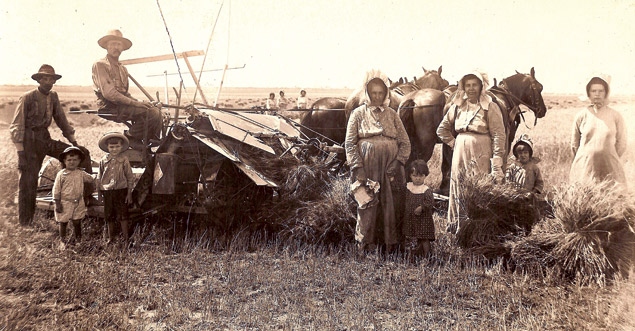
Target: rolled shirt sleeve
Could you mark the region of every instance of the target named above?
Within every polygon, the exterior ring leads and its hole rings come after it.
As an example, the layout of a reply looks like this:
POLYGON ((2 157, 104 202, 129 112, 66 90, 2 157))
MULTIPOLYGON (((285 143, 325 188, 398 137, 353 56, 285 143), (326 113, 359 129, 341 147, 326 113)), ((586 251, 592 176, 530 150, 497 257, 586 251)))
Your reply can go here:
POLYGON ((404 165, 408 160, 410 156, 411 152, 411 147, 410 140, 408 136, 402 121, 396 112, 392 111, 393 115, 395 128, 397 129, 397 137, 396 137, 398 145, 398 149, 397 160, 404 165))
POLYGON ((14 115, 13 119, 9 127, 10 136, 18 151, 22 151, 24 149, 23 146, 25 127, 25 115, 24 111, 25 99, 24 95, 19 98, 19 99, 14 115))
POLYGON ((437 129, 437 135, 441 140, 445 144, 452 148, 454 147, 455 138, 453 134, 454 120, 456 117, 456 111, 457 107, 451 105, 450 107, 444 116, 440 124, 437 129))
MULTIPOLYGON (((115 82, 111 78, 108 69, 109 64, 108 64, 107 60, 101 60, 93 64, 92 72, 93 74, 93 81, 95 90, 100 92, 104 98, 116 104, 126 105, 130 105, 136 100, 116 89, 115 82)), ((128 77, 127 70, 121 64, 120 77, 123 85, 127 87, 127 81, 128 77)))
POLYGON ((360 156, 357 144, 359 139, 358 135, 359 123, 359 113, 358 109, 354 110, 347 124, 346 134, 345 141, 345 146, 347 162, 351 170, 363 166, 362 160, 360 156))
POLYGON ((506 146, 506 134, 502 114, 500 109, 496 103, 489 103, 489 109, 487 113, 487 118, 489 129, 489 133, 492 140, 492 145, 493 157, 498 157, 502 158, 505 156, 506 146))
POLYGON ((55 93, 55 95, 52 95, 51 101, 56 103, 52 105, 54 110, 53 114, 53 118, 55 122, 62 132, 64 137, 70 142, 75 142, 75 137, 74 135, 75 131, 68 121, 66 115, 62 109, 60 103, 59 98, 55 92, 51 91, 50 94, 55 93))

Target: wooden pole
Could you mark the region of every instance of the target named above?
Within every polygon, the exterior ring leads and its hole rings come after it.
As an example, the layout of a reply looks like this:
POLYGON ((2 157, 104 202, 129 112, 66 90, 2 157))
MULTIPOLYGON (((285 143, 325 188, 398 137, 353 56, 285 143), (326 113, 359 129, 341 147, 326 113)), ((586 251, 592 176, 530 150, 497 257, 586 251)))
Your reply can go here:
POLYGON ((208 102, 200 86, 200 84, 190 63, 188 59, 188 58, 187 54, 183 53, 183 58, 185 61, 187 65, 193 80, 194 80, 195 83, 197 88, 200 93, 202 98, 203 98, 205 104, 208 104, 208 102))
MULTIPOLYGON (((177 101, 177 107, 180 107, 181 97, 181 95, 182 91, 181 91, 183 84, 184 83, 180 82, 179 86, 179 90, 178 93, 174 87, 173 88, 176 95, 177 101)), ((179 114, 180 108, 176 108, 175 112, 174 123, 178 123, 179 114)))
MULTIPOLYGON (((221 10, 223 6, 224 2, 225 1, 223 1, 220 6, 218 11, 217 16, 212 29, 208 42, 204 57, 202 63, 201 67, 201 71, 199 73, 198 80, 200 81, 203 71, 205 62, 209 51, 209 47, 211 43, 215 28, 217 23, 220 16, 221 10)), ((192 103, 194 103, 196 99, 196 90, 193 98, 192 103)))
POLYGON ((140 85, 140 83, 129 74, 128 75, 128 76, 133 82, 144 94, 151 102, 155 101, 151 95, 140 85))
MULTIPOLYGON (((174 59, 174 54, 167 54, 165 55, 154 56, 132 59, 125 60, 119 61, 125 65, 143 63, 162 61, 170 60, 174 59)), ((183 58, 187 56, 197 56, 204 55, 204 52, 201 50, 194 51, 188 51, 176 54, 176 58, 183 58)))
POLYGON ((168 83, 167 70, 164 71, 165 79, 165 87, 164 91, 165 95, 164 100, 166 101, 163 103, 169 104, 169 98, 168 87, 169 89, 168 83))
POLYGON ((221 94, 221 90, 223 86, 225 74, 228 68, 228 65, 226 64, 224 69, 223 72, 219 88, 218 89, 217 95, 214 102, 214 107, 216 107, 219 100, 220 94, 221 94))

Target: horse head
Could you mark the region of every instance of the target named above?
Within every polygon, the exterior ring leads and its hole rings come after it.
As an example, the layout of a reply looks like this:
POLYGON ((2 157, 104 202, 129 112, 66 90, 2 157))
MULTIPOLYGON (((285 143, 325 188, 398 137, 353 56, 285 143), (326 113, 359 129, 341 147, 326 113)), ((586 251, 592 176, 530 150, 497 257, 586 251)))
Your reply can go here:
POLYGON ((514 97, 520 99, 514 101, 519 101, 532 110, 537 118, 541 118, 545 116, 547 110, 541 93, 543 89, 543 85, 535 78, 535 69, 532 67, 529 74, 522 74, 517 72, 516 74, 506 78, 501 81, 500 85, 508 90, 514 97))
POLYGON ((442 69, 442 65, 436 70, 426 70, 423 66, 424 75, 420 77, 415 80, 415 84, 421 89, 430 88, 439 90, 443 90, 445 88, 449 85, 448 81, 441 77, 442 69))

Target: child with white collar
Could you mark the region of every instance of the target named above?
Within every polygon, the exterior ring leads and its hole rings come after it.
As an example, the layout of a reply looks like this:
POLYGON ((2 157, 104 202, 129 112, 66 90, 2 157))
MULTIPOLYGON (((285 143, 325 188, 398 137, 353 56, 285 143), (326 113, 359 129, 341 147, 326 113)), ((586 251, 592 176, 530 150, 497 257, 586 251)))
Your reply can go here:
POLYGON ((421 160, 414 160, 408 168, 411 181, 406 184, 405 203, 405 207, 402 232, 405 238, 412 240, 416 240, 416 247, 413 252, 416 255, 428 256, 431 251, 431 242, 435 240, 435 229, 432 214, 433 216, 434 199, 432 191, 424 182, 429 173, 428 167, 425 161, 421 160))

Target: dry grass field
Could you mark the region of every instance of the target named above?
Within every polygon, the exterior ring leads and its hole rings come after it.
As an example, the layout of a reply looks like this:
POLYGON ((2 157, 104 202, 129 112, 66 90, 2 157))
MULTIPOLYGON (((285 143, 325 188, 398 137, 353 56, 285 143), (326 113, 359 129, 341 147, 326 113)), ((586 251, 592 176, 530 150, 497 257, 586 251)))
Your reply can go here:
MULTIPOLYGON (((432 258, 412 263, 405 257, 372 254, 364 259, 356 258, 352 241, 329 246, 286 241, 273 236, 238 234, 227 244, 204 232, 185 234, 173 231, 173 220, 145 222, 134 233, 135 248, 127 249, 103 245, 100 223, 92 218, 84 223, 85 237, 83 244, 59 251, 55 223, 43 213, 39 214, 33 227, 17 227, 17 213, 14 198, 17 187, 17 156, 8 136, 7 125, 23 87, 1 87, 0 92, 0 180, 3 184, 0 195, 0 330, 103 329, 159 330, 166 329, 401 329, 630 330, 635 329, 635 277, 616 279, 605 286, 563 282, 548 272, 542 278, 509 269, 503 261, 490 263, 466 254, 454 244, 455 237, 445 232, 445 219, 436 214, 437 237, 432 258)), ((584 104, 577 96, 545 95, 548 113, 532 130, 522 125, 518 132, 531 134, 549 192, 567 183, 572 156, 569 150, 569 135, 573 116, 584 104)), ((89 149, 95 159, 103 155, 95 143, 103 132, 122 128, 92 115, 68 115, 76 128, 78 141, 89 149)), ((269 89, 229 89, 221 105, 227 107, 248 107, 264 104, 269 89)), ((56 87, 66 111, 71 107, 96 108, 89 88, 56 87)), ((629 145, 635 146, 635 97, 614 97, 612 105, 625 117, 629 132, 629 145)), ((632 146, 624 158, 629 183, 635 183, 635 152, 632 146)), ((312 102, 322 96, 347 96, 347 90, 307 90, 312 102)), ((439 179, 438 145, 431 166, 430 184, 435 186, 439 179)), ((296 98, 299 90, 287 89, 287 96, 296 98)), ((59 130, 51 128, 52 137, 62 139, 59 130)))

